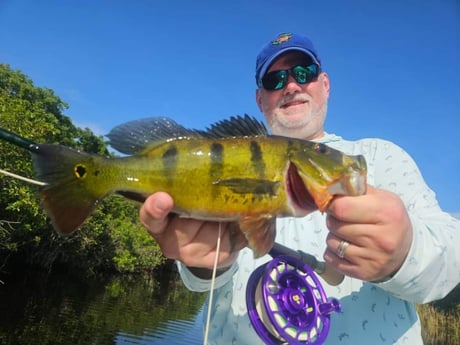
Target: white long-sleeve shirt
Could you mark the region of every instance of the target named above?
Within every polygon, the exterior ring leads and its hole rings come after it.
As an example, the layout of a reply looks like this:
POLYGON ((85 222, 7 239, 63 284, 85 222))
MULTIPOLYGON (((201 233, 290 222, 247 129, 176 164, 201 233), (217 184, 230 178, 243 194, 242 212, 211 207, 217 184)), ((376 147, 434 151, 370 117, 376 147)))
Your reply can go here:
MULTIPOLYGON (((442 298, 460 282, 460 249, 460 221, 441 210, 433 193, 425 183, 415 163, 407 153, 393 143, 378 139, 364 139, 357 141, 347 141, 335 135, 327 134, 319 141, 348 154, 362 154, 366 158, 368 170, 368 183, 378 188, 394 192, 402 199, 406 206, 413 226, 413 238, 410 250, 404 263, 397 273, 389 280, 379 284, 371 283, 348 277, 338 286, 330 286, 320 278, 327 296, 339 298, 342 308, 341 313, 331 313, 331 326, 325 344, 361 345, 376 344, 400 344, 415 345, 422 344, 420 323, 413 303, 423 303, 442 298)), ((252 251, 246 248, 240 252, 237 260, 230 269, 216 279, 209 337, 209 344, 263 344, 251 325, 248 317, 245 298, 246 288, 250 274, 259 266, 272 259, 269 255, 254 260, 252 251)), ((277 232, 276 241, 295 250, 301 250, 321 258, 326 248, 326 238, 328 231, 325 222, 325 215, 317 211, 302 218, 277 218, 277 232)), ((209 291, 210 281, 197 278, 183 264, 177 263, 184 284, 193 291, 209 291)))

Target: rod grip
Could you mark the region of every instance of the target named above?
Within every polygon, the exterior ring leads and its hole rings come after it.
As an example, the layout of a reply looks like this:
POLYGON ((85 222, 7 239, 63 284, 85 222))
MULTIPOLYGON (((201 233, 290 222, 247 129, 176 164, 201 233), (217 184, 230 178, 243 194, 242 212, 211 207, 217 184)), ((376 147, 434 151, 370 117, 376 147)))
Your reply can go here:
POLYGON ((317 260, 315 256, 312 255, 299 250, 297 251, 275 242, 270 252, 271 256, 288 255, 294 257, 300 260, 306 264, 330 285, 335 286, 340 284, 344 279, 344 275, 336 270, 328 264, 322 261, 317 260))
POLYGON ((316 269, 313 270, 324 279, 329 285, 336 286, 342 283, 344 279, 345 276, 341 273, 337 271, 327 263, 320 261, 318 261, 318 265, 316 269))

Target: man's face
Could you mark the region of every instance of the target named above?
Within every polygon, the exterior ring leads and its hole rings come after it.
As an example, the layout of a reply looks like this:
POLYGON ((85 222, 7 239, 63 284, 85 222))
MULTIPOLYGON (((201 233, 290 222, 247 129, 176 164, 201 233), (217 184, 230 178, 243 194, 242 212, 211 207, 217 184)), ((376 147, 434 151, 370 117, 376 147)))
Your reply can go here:
MULTIPOLYGON (((284 88, 272 91, 266 90, 262 87, 256 90, 256 100, 260 110, 264 113, 267 123, 273 134, 296 138, 309 139, 319 138, 324 134, 323 130, 323 126, 327 110, 327 102, 329 95, 329 80, 327 74, 323 72, 319 76, 317 80, 303 85, 296 82, 294 78, 290 75, 284 88)), ((291 51, 279 56, 266 72, 288 69, 298 65, 307 65, 311 63, 310 57, 298 51, 291 51)))

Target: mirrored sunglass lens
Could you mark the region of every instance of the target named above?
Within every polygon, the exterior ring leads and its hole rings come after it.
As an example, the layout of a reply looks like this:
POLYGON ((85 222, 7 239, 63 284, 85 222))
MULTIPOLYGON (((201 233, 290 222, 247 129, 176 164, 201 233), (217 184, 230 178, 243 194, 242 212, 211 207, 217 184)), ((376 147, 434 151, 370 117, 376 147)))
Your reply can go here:
POLYGON ((317 70, 316 65, 310 65, 305 67, 303 66, 295 66, 292 70, 292 72, 295 78, 298 83, 303 84, 310 82, 316 78, 317 70))
POLYGON ((292 71, 295 73, 293 73, 297 82, 302 84, 306 83, 307 79, 307 71, 305 68, 298 66, 300 68, 296 68, 292 71))
POLYGON ((281 70, 283 71, 277 71, 271 72, 264 76, 262 80, 263 87, 268 90, 278 90, 284 87, 287 75, 287 71, 281 70))

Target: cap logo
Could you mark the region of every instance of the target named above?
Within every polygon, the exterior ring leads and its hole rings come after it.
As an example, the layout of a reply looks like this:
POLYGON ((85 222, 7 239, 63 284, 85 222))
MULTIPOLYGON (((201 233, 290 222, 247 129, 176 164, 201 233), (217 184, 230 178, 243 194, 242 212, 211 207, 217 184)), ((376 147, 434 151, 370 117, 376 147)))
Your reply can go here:
POLYGON ((290 33, 283 33, 279 35, 277 39, 271 42, 273 46, 274 45, 278 45, 288 41, 292 38, 292 34, 290 33))

